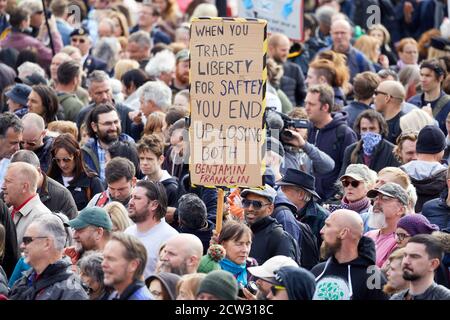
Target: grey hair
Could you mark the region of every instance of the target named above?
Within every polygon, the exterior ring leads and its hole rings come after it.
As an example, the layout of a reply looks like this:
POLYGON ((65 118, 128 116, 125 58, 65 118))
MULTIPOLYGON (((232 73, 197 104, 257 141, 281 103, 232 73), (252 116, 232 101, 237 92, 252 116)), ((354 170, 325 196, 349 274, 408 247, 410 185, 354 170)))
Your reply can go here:
POLYGON ((84 253, 82 258, 78 261, 78 265, 80 272, 96 281, 103 286, 104 274, 103 270, 101 266, 103 260, 103 253, 96 251, 89 251, 84 253))
POLYGON ((150 59, 145 68, 145 72, 152 77, 159 77, 163 73, 169 73, 174 71, 176 62, 175 55, 169 50, 164 50, 157 53, 154 57, 150 59))
POLYGON ((92 84, 94 82, 100 82, 109 81, 110 78, 106 72, 101 70, 96 70, 92 72, 87 79, 87 87, 89 88, 92 84))
POLYGON ((32 223, 38 225, 43 235, 51 237, 54 239, 54 246, 55 250, 63 252, 67 239, 67 235, 63 223, 62 219, 58 216, 54 214, 50 213, 50 214, 47 213, 42 215, 35 219, 32 223))
POLYGON ((108 70, 112 69, 115 65, 118 60, 119 55, 120 45, 119 41, 114 37, 103 37, 97 41, 96 45, 94 49, 93 54, 95 57, 107 62, 107 66, 108 70))
POLYGON ((38 64, 27 61, 26 61, 19 66, 17 70, 18 70, 18 78, 23 79, 30 75, 34 73, 38 74, 44 78, 46 78, 46 74, 43 68, 38 65, 38 64))
POLYGON ((38 157, 33 151, 27 150, 18 150, 13 154, 11 158, 10 163, 19 162, 24 162, 30 164, 36 168, 40 168, 40 161, 38 157))
POLYGON ((322 6, 316 9, 315 15, 317 19, 320 23, 324 23, 326 25, 331 26, 332 20, 332 16, 338 12, 333 8, 329 6, 322 6))
POLYGON ((149 33, 144 31, 137 31, 129 36, 128 41, 128 43, 134 42, 138 44, 140 48, 141 47, 151 47, 151 39, 149 33))
POLYGON ((152 101, 160 108, 164 111, 171 106, 172 94, 171 90, 166 84, 161 81, 150 81, 142 85, 139 89, 139 96, 143 97, 144 101, 152 101))
POLYGON ((24 115, 22 119, 22 123, 24 127, 24 129, 29 128, 34 128, 41 131, 45 129, 45 122, 42 116, 39 115, 35 113, 28 113, 24 115))

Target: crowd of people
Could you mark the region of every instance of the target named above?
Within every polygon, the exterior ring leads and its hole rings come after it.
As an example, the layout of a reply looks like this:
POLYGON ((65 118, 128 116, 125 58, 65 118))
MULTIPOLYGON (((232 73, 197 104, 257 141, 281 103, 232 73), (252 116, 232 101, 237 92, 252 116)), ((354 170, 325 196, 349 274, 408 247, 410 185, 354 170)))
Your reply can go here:
POLYGON ((374 1, 329 0, 304 0, 304 40, 292 41, 284 33, 271 33, 268 38, 266 119, 267 135, 263 155, 266 168, 261 187, 237 186, 225 188, 222 200, 216 188, 192 184, 189 168, 189 113, 190 21, 195 17, 236 16, 238 1, 178 0, 0 0, 0 85, 1 95, 0 137, 0 300, 435 300, 450 300, 450 27, 445 0, 396 0, 374 1), (366 8, 377 4, 381 14, 374 21, 366 8), (223 201, 223 212, 216 212, 223 201))

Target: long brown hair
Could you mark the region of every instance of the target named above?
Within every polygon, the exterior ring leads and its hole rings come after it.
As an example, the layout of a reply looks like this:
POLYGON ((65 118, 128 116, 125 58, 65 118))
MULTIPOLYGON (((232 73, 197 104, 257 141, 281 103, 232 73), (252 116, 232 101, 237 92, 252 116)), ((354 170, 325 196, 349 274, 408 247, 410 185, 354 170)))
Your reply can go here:
MULTIPOLYGON (((68 153, 74 157, 75 164, 74 175, 74 179, 78 178, 84 172, 89 178, 96 175, 91 171, 87 170, 84 164, 82 154, 79 143, 72 135, 68 133, 64 133, 56 137, 52 145, 51 153, 53 159, 59 149, 64 149, 68 153)), ((61 174, 61 170, 59 166, 53 160, 48 171, 48 176, 56 180, 61 174)))

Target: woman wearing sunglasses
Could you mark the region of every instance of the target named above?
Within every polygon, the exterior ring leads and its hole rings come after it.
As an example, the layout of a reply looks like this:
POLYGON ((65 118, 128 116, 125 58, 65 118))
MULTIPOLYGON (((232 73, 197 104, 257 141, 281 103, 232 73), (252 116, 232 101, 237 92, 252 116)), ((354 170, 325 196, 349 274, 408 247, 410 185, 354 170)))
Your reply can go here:
POLYGON ((369 190, 375 185, 377 176, 375 171, 370 170, 365 164, 352 164, 347 167, 344 175, 341 176, 339 180, 343 190, 343 197, 340 205, 330 207, 330 210, 332 212, 338 209, 350 209, 360 214, 364 222, 364 233, 370 229, 367 225, 368 213, 372 206, 370 199, 366 195, 369 190))
POLYGON ((251 274, 247 270, 248 267, 256 266, 257 264, 256 260, 252 258, 248 258, 251 248, 253 234, 250 228, 243 223, 232 220, 224 224, 224 225, 219 236, 218 241, 226 250, 226 257, 219 262, 221 269, 229 272, 233 274, 237 281, 240 289, 239 294, 240 297, 244 297, 244 293, 243 289, 246 288, 253 294, 255 294, 252 286, 253 282, 250 280, 251 274))
POLYGON ((71 134, 63 134, 54 139, 51 152, 53 159, 52 163, 48 172, 48 176, 49 176, 62 184, 69 189, 76 203, 78 210, 84 209, 94 195, 104 191, 102 183, 95 173, 87 170, 82 159, 82 155, 80 147, 78 143, 71 134))

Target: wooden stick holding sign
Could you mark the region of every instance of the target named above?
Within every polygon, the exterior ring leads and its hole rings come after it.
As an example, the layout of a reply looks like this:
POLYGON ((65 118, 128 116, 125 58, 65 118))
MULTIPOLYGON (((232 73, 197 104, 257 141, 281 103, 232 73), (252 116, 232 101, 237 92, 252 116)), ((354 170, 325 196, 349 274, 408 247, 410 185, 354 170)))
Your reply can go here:
POLYGON ((222 228, 223 216, 224 195, 224 191, 222 188, 218 188, 217 208, 216 217, 216 234, 218 238, 222 228))

